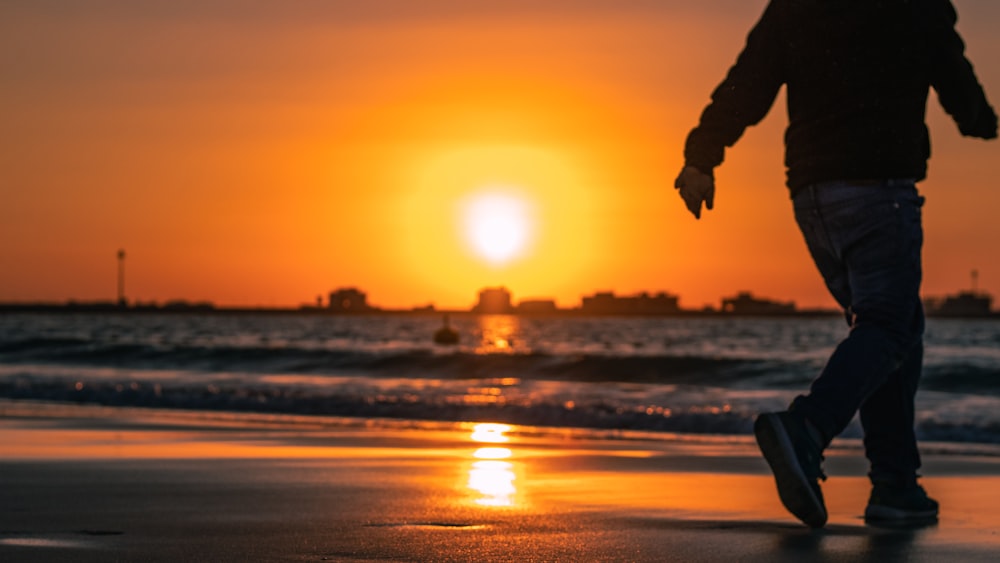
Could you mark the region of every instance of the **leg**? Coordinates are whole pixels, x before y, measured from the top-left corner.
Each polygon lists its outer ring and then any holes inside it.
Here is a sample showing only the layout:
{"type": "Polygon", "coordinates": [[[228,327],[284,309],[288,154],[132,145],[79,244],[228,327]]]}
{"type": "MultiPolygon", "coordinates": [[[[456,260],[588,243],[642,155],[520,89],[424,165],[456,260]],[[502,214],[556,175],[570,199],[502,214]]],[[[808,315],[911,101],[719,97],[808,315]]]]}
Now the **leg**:
{"type": "Polygon", "coordinates": [[[872,490],[865,512],[865,521],[876,526],[880,522],[890,522],[894,525],[921,526],[936,521],[940,507],[917,482],[917,471],[921,464],[914,428],[914,398],[919,380],[923,353],[922,342],[915,345],[900,367],[890,375],[885,383],[867,398],[860,408],[860,419],[865,432],[864,439],[865,450],[871,466],[869,474],[872,484],[872,490]]]}
{"type": "MultiPolygon", "coordinates": [[[[845,184],[813,192],[813,201],[803,202],[796,198],[796,214],[812,253],[831,290],[846,269],[848,290],[835,295],[842,304],[845,294],[849,300],[850,334],[836,349],[819,377],[813,382],[809,395],[797,397],[791,409],[799,412],[818,428],[826,444],[845,427],[864,402],[884,384],[911,356],[910,351],[921,341],[923,326],[919,292],[921,274],[920,251],[922,236],[920,209],[922,201],[913,187],[855,186],[845,184]],[[831,267],[829,260],[819,260],[825,256],[835,257],[840,267],[831,267]],[[817,233],[824,236],[817,241],[817,233]]],[[[910,361],[920,362],[919,355],[910,361]]]]}
{"type": "Polygon", "coordinates": [[[914,430],[914,399],[921,372],[923,346],[921,342],[915,346],[899,368],[890,374],[886,382],[867,398],[860,408],[860,419],[864,432],[864,446],[871,466],[870,477],[873,482],[893,483],[905,487],[915,486],[917,477],[916,472],[921,463],[914,430]]]}
{"type": "MultiPolygon", "coordinates": [[[[762,454],[772,470],[780,499],[786,509],[810,527],[822,527],[827,522],[827,511],[818,481],[826,478],[821,469],[822,451],[828,442],[811,422],[800,413],[790,412],[764,413],[755,419],[754,430],[755,438],[762,454]]],[[[823,218],[815,187],[809,187],[795,198],[796,218],[804,235],[810,252],[830,291],[850,317],[851,291],[848,270],[841,260],[823,218]]]]}
{"type": "MultiPolygon", "coordinates": [[[[787,412],[760,414],[753,429],[759,447],[772,470],[783,506],[805,523],[816,528],[826,524],[827,514],[818,480],[825,479],[821,469],[822,451],[843,429],[861,407],[868,455],[873,465],[873,478],[883,473],[914,474],[919,463],[913,432],[913,400],[922,360],[923,313],[919,297],[922,235],[920,208],[922,201],[914,186],[887,182],[877,186],[841,182],[807,188],[795,195],[795,215],[815,262],[835,299],[843,306],[851,328],[849,336],[837,347],[820,376],[813,382],[809,394],[797,397],[787,412]]],[[[913,487],[874,486],[865,518],[905,518],[937,514],[937,506],[914,481],[913,487]]]]}

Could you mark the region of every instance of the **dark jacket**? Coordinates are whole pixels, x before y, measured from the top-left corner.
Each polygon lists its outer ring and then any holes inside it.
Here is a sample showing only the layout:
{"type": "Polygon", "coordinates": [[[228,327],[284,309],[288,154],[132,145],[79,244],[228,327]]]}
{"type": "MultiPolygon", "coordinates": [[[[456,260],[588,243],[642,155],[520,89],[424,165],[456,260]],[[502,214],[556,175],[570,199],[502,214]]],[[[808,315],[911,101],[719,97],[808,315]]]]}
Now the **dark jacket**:
{"type": "Polygon", "coordinates": [[[964,43],[955,30],[956,14],[950,0],[772,0],[748,37],[745,48],[721,85],[715,90],[698,126],[688,135],[685,151],[686,163],[708,174],[723,161],[725,147],[732,146],[748,126],[758,123],[767,114],[781,86],[786,84],[789,125],[785,135],[787,182],[792,193],[809,184],[835,180],[924,179],[931,148],[924,115],[930,86],[934,88],[944,109],[953,117],[963,135],[985,138],[997,137],[997,119],[964,53],[964,43]]]}

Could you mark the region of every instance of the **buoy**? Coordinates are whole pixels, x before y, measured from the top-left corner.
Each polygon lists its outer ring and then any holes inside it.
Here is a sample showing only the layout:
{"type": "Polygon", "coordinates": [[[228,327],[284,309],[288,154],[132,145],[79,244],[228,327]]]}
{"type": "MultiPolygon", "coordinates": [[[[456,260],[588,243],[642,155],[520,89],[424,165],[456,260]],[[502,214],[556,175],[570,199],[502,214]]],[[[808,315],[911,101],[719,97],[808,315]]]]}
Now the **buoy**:
{"type": "Polygon", "coordinates": [[[443,326],[434,333],[434,342],[438,344],[447,345],[453,345],[459,343],[459,336],[458,332],[451,328],[449,324],[449,319],[447,315],[444,315],[443,320],[443,326]]]}

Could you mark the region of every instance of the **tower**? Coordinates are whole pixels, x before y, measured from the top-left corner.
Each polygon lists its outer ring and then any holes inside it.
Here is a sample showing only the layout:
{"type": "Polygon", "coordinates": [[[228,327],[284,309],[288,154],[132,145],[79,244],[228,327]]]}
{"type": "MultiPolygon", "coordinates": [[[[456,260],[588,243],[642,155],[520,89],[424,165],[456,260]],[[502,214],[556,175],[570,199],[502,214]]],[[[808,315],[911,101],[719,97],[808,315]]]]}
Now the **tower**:
{"type": "Polygon", "coordinates": [[[119,307],[125,307],[127,303],[125,296],[125,249],[119,249],[117,254],[118,268],[118,280],[117,293],[118,297],[117,302],[119,307]]]}

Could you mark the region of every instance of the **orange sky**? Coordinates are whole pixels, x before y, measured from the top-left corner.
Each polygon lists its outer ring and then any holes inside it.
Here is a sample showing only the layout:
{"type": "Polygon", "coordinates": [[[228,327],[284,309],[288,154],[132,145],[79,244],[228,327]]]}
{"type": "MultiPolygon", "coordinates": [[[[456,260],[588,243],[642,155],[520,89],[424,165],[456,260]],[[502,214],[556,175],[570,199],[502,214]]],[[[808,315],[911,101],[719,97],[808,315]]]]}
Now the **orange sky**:
{"type": "MultiPolygon", "coordinates": [[[[717,173],[717,209],[695,222],[672,189],[684,137],[739,51],[765,0],[610,0],[470,2],[459,0],[311,1],[250,7],[241,2],[52,1],[0,4],[0,301],[114,299],[117,249],[127,250],[127,294],[133,301],[210,300],[222,305],[298,305],[339,286],[359,286],[380,307],[470,307],[483,286],[505,284],[519,299],[549,297],[568,307],[596,290],[674,292],[684,307],[699,307],[743,289],[806,306],[832,305],[797,233],[783,181],[784,95],[763,124],[748,131],[717,173]],[[469,251],[457,209],[472,193],[498,185],[526,200],[532,210],[533,238],[522,254],[500,267],[469,251]]],[[[991,216],[1000,208],[1000,144],[961,139],[932,96],[928,107],[934,153],[925,184],[925,294],[937,295],[969,287],[969,270],[980,270],[980,287],[1000,297],[1000,222],[991,216]]],[[[992,101],[1000,105],[999,4],[991,0],[955,0],[970,56],[992,101]]]]}

